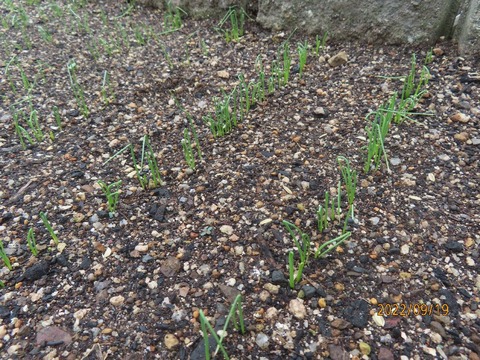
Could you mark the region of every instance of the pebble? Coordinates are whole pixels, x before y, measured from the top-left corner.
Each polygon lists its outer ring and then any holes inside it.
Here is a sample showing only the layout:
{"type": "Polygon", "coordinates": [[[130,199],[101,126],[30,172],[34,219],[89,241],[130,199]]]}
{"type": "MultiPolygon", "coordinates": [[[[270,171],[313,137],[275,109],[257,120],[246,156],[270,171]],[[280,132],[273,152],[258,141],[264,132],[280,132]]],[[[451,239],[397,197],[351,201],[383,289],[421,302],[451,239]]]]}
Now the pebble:
{"type": "Polygon", "coordinates": [[[272,319],[276,318],[278,314],[278,310],[274,307],[269,307],[265,313],[264,318],[267,319],[272,319]]]}
{"type": "Polygon", "coordinates": [[[228,79],[230,76],[229,72],[225,70],[219,70],[221,71],[217,71],[217,76],[224,79],[228,79]]]}
{"type": "Polygon", "coordinates": [[[473,145],[480,145],[480,138],[472,138],[471,142],[472,142],[473,145]]]}
{"type": "Polygon", "coordinates": [[[306,308],[303,302],[303,300],[299,299],[292,299],[289,303],[289,311],[298,319],[303,320],[306,316],[307,315],[306,308]]]}
{"type": "Polygon", "coordinates": [[[393,354],[388,348],[382,347],[381,347],[378,352],[377,357],[378,360],[393,360],[395,359],[393,354]]]}
{"type": "Polygon", "coordinates": [[[451,120],[455,122],[468,123],[470,119],[469,116],[466,115],[460,112],[458,112],[450,117],[450,121],[451,120]]]}
{"type": "Polygon", "coordinates": [[[462,142],[466,142],[469,138],[469,134],[465,132],[461,132],[454,135],[454,137],[455,139],[460,141],[462,142]]]}
{"type": "Polygon", "coordinates": [[[407,255],[409,253],[409,249],[410,249],[408,244],[404,244],[403,246],[402,244],[400,251],[402,255],[407,255]]]}
{"type": "Polygon", "coordinates": [[[352,324],[346,320],[340,318],[336,318],[331,322],[331,326],[336,329],[343,330],[352,326],[352,324]]]}
{"type": "Polygon", "coordinates": [[[272,279],[272,283],[277,284],[277,285],[287,283],[287,281],[283,272],[279,270],[274,270],[272,273],[271,277],[272,279]]]}
{"type": "Polygon", "coordinates": [[[376,226],[379,222],[381,220],[377,217],[373,217],[368,220],[370,221],[372,225],[376,226]]]}
{"type": "Polygon", "coordinates": [[[262,350],[266,350],[268,348],[269,344],[269,338],[266,334],[262,333],[259,333],[256,335],[255,342],[262,350]]]}
{"type": "Polygon", "coordinates": [[[118,295],[113,297],[109,300],[112,305],[117,307],[122,305],[123,304],[125,299],[122,295],[118,295]]]}
{"type": "Polygon", "coordinates": [[[360,342],[359,345],[360,352],[364,355],[367,356],[371,353],[371,346],[364,342],[360,342]]]}
{"type": "Polygon", "coordinates": [[[393,166],[396,166],[400,164],[401,163],[401,159],[399,158],[392,158],[391,157],[390,162],[393,166]]]}
{"type": "Polygon", "coordinates": [[[233,227],[229,225],[223,225],[220,227],[220,231],[225,234],[230,235],[234,234],[233,233],[233,227]]]}
{"type": "Polygon", "coordinates": [[[168,350],[172,350],[179,345],[179,341],[177,337],[173,334],[166,334],[164,338],[164,343],[165,345],[168,350]]]}
{"type": "Polygon", "coordinates": [[[269,293],[274,294],[278,294],[279,292],[280,287],[279,285],[275,285],[271,283],[267,283],[264,285],[264,289],[268,291],[269,293]]]}
{"type": "Polygon", "coordinates": [[[342,51],[333,56],[328,60],[328,64],[332,67],[337,67],[347,63],[348,59],[348,56],[346,52],[344,51],[342,51]]]}

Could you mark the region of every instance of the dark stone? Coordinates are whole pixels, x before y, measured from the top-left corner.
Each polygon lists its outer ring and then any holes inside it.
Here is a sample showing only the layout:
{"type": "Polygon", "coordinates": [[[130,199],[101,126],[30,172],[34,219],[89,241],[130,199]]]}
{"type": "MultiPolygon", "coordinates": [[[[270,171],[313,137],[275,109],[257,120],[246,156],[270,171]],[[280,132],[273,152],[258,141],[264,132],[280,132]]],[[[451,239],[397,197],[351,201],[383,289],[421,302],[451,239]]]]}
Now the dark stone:
{"type": "Polygon", "coordinates": [[[2,224],[6,222],[7,222],[13,218],[13,214],[9,212],[3,214],[1,220],[0,218],[0,223],[2,224]]]}
{"type": "Polygon", "coordinates": [[[59,254],[55,259],[56,263],[63,267],[69,267],[70,264],[69,264],[68,260],[65,255],[65,254],[61,253],[63,254],[59,254]]]}
{"type": "Polygon", "coordinates": [[[272,283],[278,285],[280,285],[288,283],[288,282],[283,272],[279,270],[274,270],[272,273],[271,278],[272,276],[272,283]]]}
{"type": "Polygon", "coordinates": [[[301,289],[303,290],[305,297],[305,299],[309,299],[313,297],[316,293],[316,288],[310,285],[304,285],[301,289]]]}
{"type": "Polygon", "coordinates": [[[348,321],[354,326],[360,328],[364,328],[368,325],[369,311],[369,305],[365,300],[361,299],[354,301],[352,305],[347,307],[343,312],[343,318],[348,321]]]}
{"type": "Polygon", "coordinates": [[[468,299],[472,298],[472,294],[470,294],[467,290],[463,288],[459,288],[458,291],[461,295],[468,299]]]}
{"type": "Polygon", "coordinates": [[[273,156],[274,154],[272,152],[264,151],[260,151],[260,152],[264,157],[269,158],[273,156]]]}
{"type": "Polygon", "coordinates": [[[389,248],[388,254],[391,255],[399,255],[400,253],[400,248],[391,248],[390,250],[389,248]]]}
{"type": "Polygon", "coordinates": [[[68,116],[72,117],[76,117],[79,116],[80,113],[78,109],[75,109],[71,111],[68,114],[68,116]]]}
{"type": "Polygon", "coordinates": [[[449,314],[452,316],[457,316],[459,311],[459,306],[455,297],[453,293],[446,289],[443,289],[439,291],[440,295],[443,295],[445,298],[444,302],[448,305],[449,309],[449,314]]]}
{"type": "MultiPolygon", "coordinates": [[[[198,342],[197,346],[195,347],[190,355],[190,360],[205,360],[205,344],[202,337],[198,342]]],[[[210,353],[214,353],[216,346],[216,342],[212,335],[208,337],[209,341],[209,345],[210,353]]]]}
{"type": "Polygon", "coordinates": [[[446,243],[445,243],[444,247],[452,252],[458,253],[463,251],[463,245],[460,243],[456,241],[450,241],[446,243]]]}
{"type": "Polygon", "coordinates": [[[323,336],[327,337],[331,337],[331,332],[329,323],[324,319],[319,317],[317,319],[318,323],[319,331],[323,336]]]}
{"type": "Polygon", "coordinates": [[[81,264],[79,265],[79,269],[82,270],[87,270],[90,266],[92,262],[91,261],[88,256],[85,255],[82,260],[81,264]]]}
{"type": "Polygon", "coordinates": [[[449,281],[446,273],[441,268],[437,267],[433,269],[434,276],[435,275],[446,287],[450,287],[451,285],[450,281],[449,281]]]}
{"type": "Polygon", "coordinates": [[[325,298],[327,297],[327,293],[326,292],[323,288],[319,286],[319,287],[316,288],[317,293],[320,297],[325,298]]]}
{"type": "Polygon", "coordinates": [[[74,171],[70,172],[70,176],[73,178],[78,178],[76,179],[84,177],[85,173],[83,171],[79,170],[72,170],[74,171]]]}
{"type": "Polygon", "coordinates": [[[164,188],[158,188],[154,190],[153,191],[153,195],[163,198],[170,198],[171,194],[170,194],[169,190],[168,190],[164,188]]]}
{"type": "Polygon", "coordinates": [[[26,279],[30,281],[34,281],[39,279],[45,275],[47,275],[49,270],[49,265],[46,261],[42,261],[38,263],[27,269],[24,273],[25,280],[26,279]]]}
{"type": "Polygon", "coordinates": [[[165,216],[164,216],[166,208],[166,206],[164,205],[153,204],[150,208],[149,211],[150,216],[155,220],[161,222],[165,220],[165,216]]]}
{"type": "Polygon", "coordinates": [[[0,305],[0,318],[5,319],[9,317],[10,315],[10,311],[7,307],[3,306],[0,305]]]}

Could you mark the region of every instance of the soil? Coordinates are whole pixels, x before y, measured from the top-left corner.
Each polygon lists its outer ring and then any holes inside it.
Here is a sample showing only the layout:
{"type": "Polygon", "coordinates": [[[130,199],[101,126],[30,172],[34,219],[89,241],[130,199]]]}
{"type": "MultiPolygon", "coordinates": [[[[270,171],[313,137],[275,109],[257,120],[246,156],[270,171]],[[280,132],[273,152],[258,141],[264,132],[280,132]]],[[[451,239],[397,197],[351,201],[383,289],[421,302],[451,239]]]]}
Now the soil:
{"type": "Polygon", "coordinates": [[[410,120],[391,125],[384,144],[389,163],[365,174],[367,115],[385,103],[394,91],[402,91],[402,78],[408,74],[413,53],[420,69],[430,48],[384,46],[338,43],[331,37],[324,48],[314,55],[315,37],[295,32],[270,32],[247,20],[243,37],[230,43],[215,28],[220,19],[196,20],[185,17],[177,31],[165,25],[165,12],[117,1],[18,1],[1,1],[0,59],[1,75],[0,140],[0,229],[4,247],[13,269],[1,268],[0,343],[3,358],[120,359],[201,359],[205,357],[199,314],[202,309],[212,325],[221,330],[233,300],[241,293],[245,334],[229,326],[223,344],[231,358],[242,359],[478,359],[480,355],[480,220],[479,209],[480,77],[470,61],[458,56],[454,43],[439,41],[426,65],[432,77],[410,120]],[[256,79],[260,59],[269,77],[269,67],[286,39],[291,43],[292,73],[288,82],[254,106],[229,135],[214,138],[203,118],[214,111],[214,100],[235,89],[241,72],[247,80],[256,79]],[[300,282],[289,288],[288,252],[299,253],[282,220],[296,224],[311,240],[311,249],[341,234],[345,223],[352,236],[321,259],[310,256],[300,282]],[[337,156],[347,157],[358,175],[353,217],[347,219],[346,188],[342,185],[341,211],[323,233],[318,231],[316,213],[328,190],[334,197],[341,177],[337,156]],[[146,134],[159,165],[162,184],[142,188],[137,178],[128,144],[139,160],[146,134]],[[202,154],[192,171],[185,161],[181,140],[191,115],[202,154]],[[117,209],[110,213],[99,179],[108,184],[122,180],[117,209]],[[66,65],[73,63],[88,113],[74,95],[66,65]],[[297,45],[307,40],[311,47],[302,78],[298,72],[297,45]],[[26,121],[36,112],[43,139],[37,141],[26,121]],[[33,140],[22,145],[14,126],[15,116],[33,140]],[[39,255],[33,256],[27,244],[27,232],[33,228],[39,255]],[[328,59],[345,50],[349,61],[333,68],[328,59]],[[44,211],[59,240],[56,245],[39,216],[44,211]]]}

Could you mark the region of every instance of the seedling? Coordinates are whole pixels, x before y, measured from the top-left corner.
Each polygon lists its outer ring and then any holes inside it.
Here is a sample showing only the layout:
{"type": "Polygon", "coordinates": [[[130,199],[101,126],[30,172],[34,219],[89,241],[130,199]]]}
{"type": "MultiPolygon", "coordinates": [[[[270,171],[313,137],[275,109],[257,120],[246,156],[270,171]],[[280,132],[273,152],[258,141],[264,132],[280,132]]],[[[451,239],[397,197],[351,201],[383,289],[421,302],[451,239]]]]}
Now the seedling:
{"type": "Polygon", "coordinates": [[[372,166],[372,160],[373,162],[373,168],[377,170],[383,158],[387,167],[387,171],[390,171],[388,161],[388,157],[386,153],[384,145],[385,139],[389,129],[391,120],[391,113],[383,111],[376,111],[367,115],[367,120],[372,115],[376,116],[366,129],[368,138],[368,142],[366,147],[367,151],[367,156],[364,167],[364,172],[368,173],[372,166]]]}
{"type": "Polygon", "coordinates": [[[45,227],[46,228],[55,244],[56,245],[57,245],[59,244],[59,240],[52,227],[44,212],[40,212],[40,217],[45,227]]]}
{"type": "Polygon", "coordinates": [[[344,182],[347,195],[347,198],[349,207],[352,205],[355,198],[356,189],[357,181],[357,172],[349,166],[350,164],[347,158],[343,156],[337,157],[337,161],[339,165],[343,181],[344,182]]]}
{"type": "MultiPolygon", "coordinates": [[[[328,226],[328,222],[335,219],[335,203],[333,198],[330,202],[330,193],[326,190],[325,195],[324,206],[320,205],[316,213],[317,217],[317,227],[319,232],[322,233],[328,226]]],[[[341,198],[341,193],[337,194],[337,212],[341,210],[339,205],[341,198]]]]}
{"type": "Polygon", "coordinates": [[[38,121],[37,111],[31,108],[30,107],[31,110],[30,115],[31,116],[27,117],[26,121],[29,127],[32,131],[37,142],[41,142],[43,140],[44,136],[38,121]]]}
{"type": "Polygon", "coordinates": [[[282,223],[285,227],[289,233],[293,240],[299,255],[300,260],[297,267],[294,263],[294,252],[292,251],[289,252],[289,286],[293,289],[297,283],[301,281],[303,271],[308,261],[310,250],[310,238],[307,234],[302,232],[298,227],[291,223],[283,219],[282,223]]]}
{"type": "MultiPolygon", "coordinates": [[[[230,107],[232,96],[236,96],[236,89],[229,95],[224,93],[222,101],[214,97],[215,111],[215,115],[210,114],[206,116],[202,119],[208,124],[212,133],[214,137],[223,136],[231,132],[232,128],[237,125],[237,114],[236,109],[230,109],[230,107]]],[[[236,100],[232,103],[236,106],[236,100]]]]}
{"type": "Polygon", "coordinates": [[[192,141],[192,137],[195,142],[194,144],[197,149],[197,153],[200,159],[202,159],[202,154],[201,152],[197,134],[193,123],[193,119],[191,118],[190,114],[186,113],[189,123],[189,127],[184,129],[184,139],[182,139],[182,146],[185,158],[187,164],[191,169],[195,169],[196,165],[195,158],[195,153],[193,149],[192,141]]]}
{"type": "Polygon", "coordinates": [[[228,327],[231,320],[233,320],[233,323],[236,330],[241,332],[241,334],[245,334],[246,331],[243,316],[242,304],[241,303],[242,299],[240,293],[235,299],[231,306],[229,313],[225,321],[223,329],[219,331],[220,337],[212,327],[206,318],[204,312],[200,309],[199,315],[202,332],[204,340],[205,356],[205,360],[210,360],[211,358],[209,339],[209,334],[213,337],[217,345],[216,349],[213,355],[214,358],[220,350],[225,359],[229,359],[228,353],[223,345],[223,341],[227,334],[228,327]]]}
{"type": "Polygon", "coordinates": [[[33,255],[33,256],[37,256],[38,254],[38,249],[37,249],[35,237],[34,230],[33,228],[30,228],[27,234],[27,243],[28,247],[33,255]]]}
{"type": "Polygon", "coordinates": [[[238,41],[244,34],[245,12],[242,8],[237,12],[237,8],[230,8],[229,10],[221,20],[215,29],[223,34],[227,42],[234,41],[238,41]],[[230,21],[230,29],[225,30],[223,27],[229,19],[230,21]]]}
{"type": "Polygon", "coordinates": [[[152,187],[152,185],[155,187],[160,186],[162,182],[160,173],[154,151],[150,144],[149,140],[147,135],[144,135],[142,142],[142,150],[140,162],[138,164],[133,147],[134,146],[130,146],[131,153],[132,159],[137,176],[141,186],[144,189],[152,187]],[[144,166],[148,164],[148,171],[145,171],[144,166]],[[150,176],[147,174],[150,173],[150,176]]]}
{"type": "Polygon", "coordinates": [[[31,144],[29,145],[33,145],[34,143],[33,139],[31,138],[27,130],[19,124],[19,115],[17,112],[13,112],[12,116],[13,118],[13,122],[15,130],[16,133],[19,138],[22,148],[24,151],[26,149],[26,145],[24,139],[24,138],[31,144]]]}
{"type": "Polygon", "coordinates": [[[39,32],[41,37],[45,42],[50,43],[52,42],[53,38],[51,34],[51,33],[48,32],[48,30],[41,26],[38,26],[39,32]]]}
{"type": "Polygon", "coordinates": [[[116,210],[118,203],[120,191],[120,189],[122,182],[121,180],[107,185],[104,181],[100,180],[96,182],[100,185],[100,186],[103,192],[107,199],[107,205],[110,217],[112,217],[116,210]]]}
{"type": "Polygon", "coordinates": [[[307,60],[308,46],[308,44],[305,40],[305,43],[301,44],[298,45],[299,65],[299,78],[302,78],[304,68],[306,64],[307,60]]]}
{"type": "Polygon", "coordinates": [[[283,47],[283,79],[282,86],[284,86],[288,83],[290,74],[291,59],[290,54],[290,49],[289,44],[290,43],[286,42],[283,47]]]}
{"type": "Polygon", "coordinates": [[[169,31],[175,31],[181,28],[182,26],[182,13],[186,15],[187,15],[187,13],[179,7],[174,7],[171,2],[172,1],[168,1],[166,6],[167,10],[164,18],[164,28],[169,31]]]}
{"type": "Polygon", "coordinates": [[[110,76],[106,69],[103,75],[101,90],[101,93],[102,99],[105,105],[108,105],[114,96],[113,93],[110,88],[110,76]]]}
{"type": "Polygon", "coordinates": [[[10,271],[12,270],[12,266],[10,261],[6,253],[5,252],[3,242],[4,241],[0,240],[0,256],[2,259],[5,265],[10,271]]]}
{"type": "Polygon", "coordinates": [[[427,53],[424,60],[424,64],[427,65],[433,62],[433,49],[431,48],[427,53]]]}
{"type": "Polygon", "coordinates": [[[317,249],[314,256],[316,259],[325,257],[327,254],[340,245],[347,239],[351,236],[351,232],[345,232],[339,236],[334,239],[327,241],[317,248],[317,249]]]}
{"type": "Polygon", "coordinates": [[[328,32],[325,32],[321,39],[317,34],[316,37],[315,53],[318,57],[320,49],[324,50],[323,49],[325,48],[328,34],[328,32]]]}
{"type": "Polygon", "coordinates": [[[87,119],[89,115],[89,109],[86,103],[85,98],[85,94],[77,79],[76,72],[77,65],[74,58],[67,63],[67,69],[71,86],[76,100],[82,114],[87,119]]]}
{"type": "Polygon", "coordinates": [[[53,109],[53,114],[57,125],[60,130],[62,129],[61,116],[59,112],[59,110],[57,106],[54,106],[53,109]]]}

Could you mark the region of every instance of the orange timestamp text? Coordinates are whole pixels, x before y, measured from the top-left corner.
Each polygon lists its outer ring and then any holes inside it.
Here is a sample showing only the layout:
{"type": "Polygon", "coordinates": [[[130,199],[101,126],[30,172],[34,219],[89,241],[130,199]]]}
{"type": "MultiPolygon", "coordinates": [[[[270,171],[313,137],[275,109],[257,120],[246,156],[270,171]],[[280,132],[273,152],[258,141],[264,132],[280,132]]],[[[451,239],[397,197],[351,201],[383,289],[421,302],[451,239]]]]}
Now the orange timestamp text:
{"type": "Polygon", "coordinates": [[[449,308],[448,304],[434,304],[416,303],[408,304],[404,303],[396,304],[384,303],[386,304],[377,304],[378,308],[379,308],[378,313],[379,316],[397,316],[404,317],[415,316],[440,315],[447,316],[449,313],[449,308]]]}

